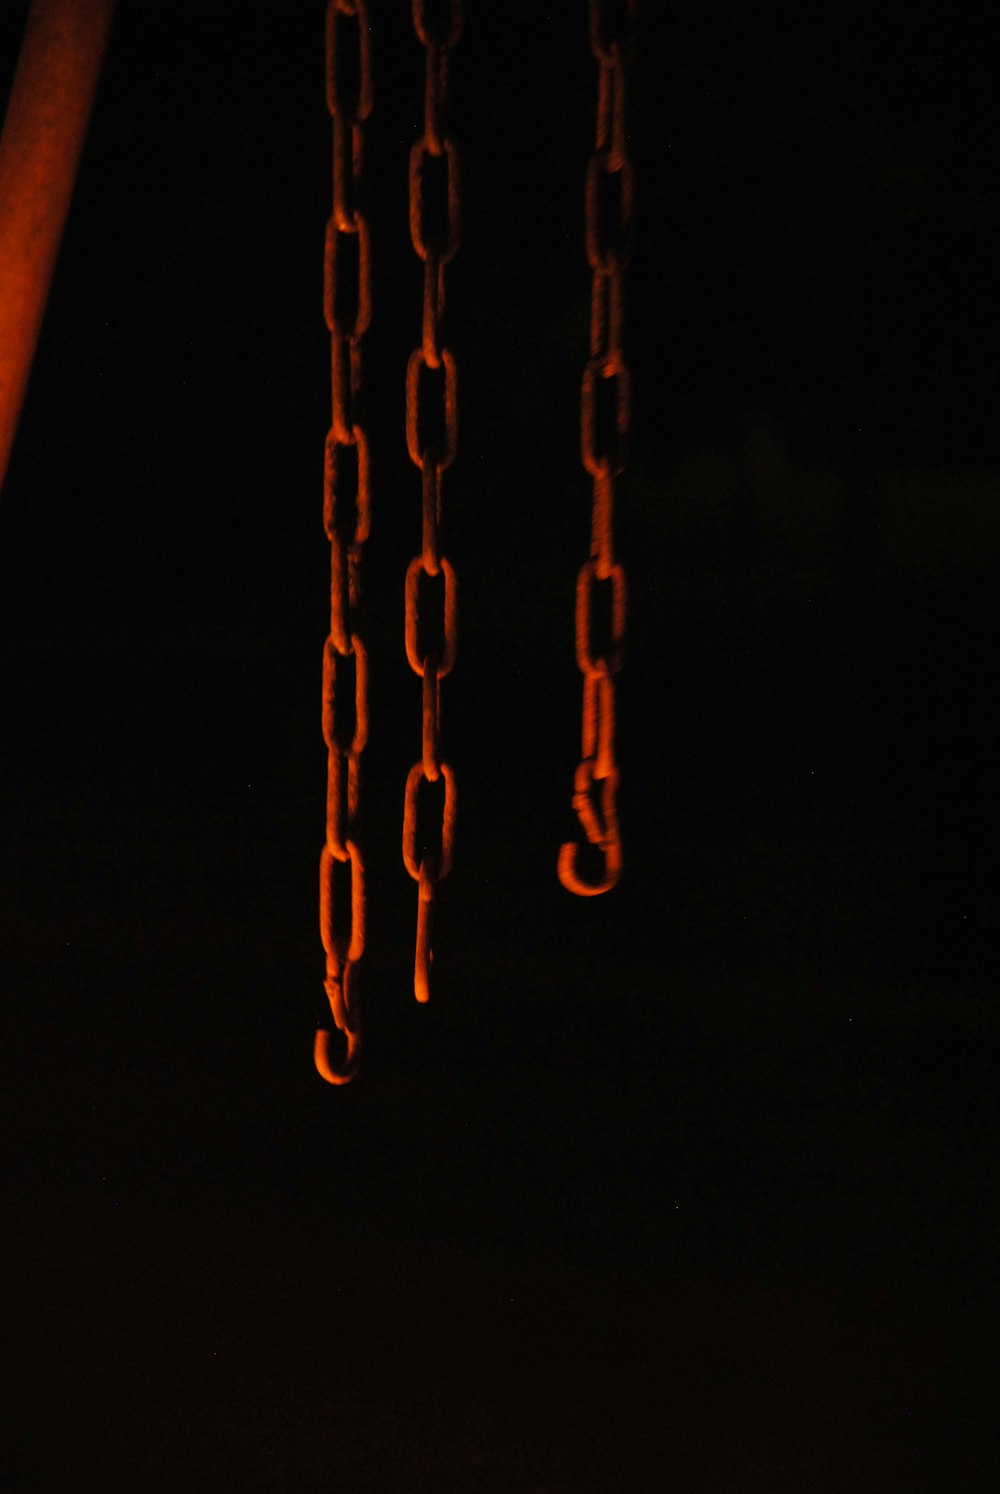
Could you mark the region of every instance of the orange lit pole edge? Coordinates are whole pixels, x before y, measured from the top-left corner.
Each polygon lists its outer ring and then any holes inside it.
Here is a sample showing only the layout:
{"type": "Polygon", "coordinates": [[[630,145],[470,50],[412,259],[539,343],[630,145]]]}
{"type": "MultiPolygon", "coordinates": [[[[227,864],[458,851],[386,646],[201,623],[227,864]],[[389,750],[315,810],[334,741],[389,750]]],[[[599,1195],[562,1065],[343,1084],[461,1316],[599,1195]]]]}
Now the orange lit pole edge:
{"type": "Polygon", "coordinates": [[[319,1075],[331,1084],[347,1084],[358,1071],[363,1047],[356,972],[364,952],[366,907],[363,860],[357,827],[360,805],[360,762],[368,737],[368,655],[358,629],[362,552],[371,528],[369,444],[365,423],[362,343],[371,319],[370,222],[364,210],[364,126],[373,106],[370,29],[365,0],[328,0],[325,38],[326,96],[333,129],[333,206],[327,227],[324,258],[324,315],[330,336],[332,417],[325,448],[324,525],[331,556],[330,625],[323,656],[322,727],[328,754],[326,834],[320,861],[320,932],[325,955],[325,987],[334,1026],[344,1034],[343,1057],[335,1057],[333,1032],[321,1025],[315,1035],[314,1060],[319,1075]]]}
{"type": "Polygon", "coordinates": [[[413,26],[425,52],[424,129],[411,151],[409,169],[409,219],[412,244],[423,264],[422,339],[409,358],[406,380],[406,439],[409,456],[422,475],[422,550],[409,564],[405,584],[405,649],[409,665],[422,684],[422,755],[407,775],[401,852],[407,871],[419,887],[413,988],[418,1003],[429,1001],[432,957],[431,926],[436,886],[452,869],[457,790],[452,768],[440,757],[440,682],[454,666],[457,643],[455,570],[440,548],[442,477],[457,455],[457,369],[452,352],[441,344],[441,328],[445,303],[445,267],[458,250],[461,228],[460,162],[457,147],[446,131],[446,100],[450,53],[462,33],[462,0],[450,0],[448,21],[437,30],[430,25],[424,0],[412,0],[413,26]],[[424,855],[418,847],[419,795],[422,784],[443,784],[439,851],[424,855]],[[430,586],[420,584],[441,577],[440,643],[425,652],[420,643],[422,605],[426,610],[430,586]],[[439,386],[436,411],[430,410],[431,383],[439,386]],[[446,186],[432,164],[443,167],[446,186]],[[431,191],[436,174],[439,192],[431,191]]]}
{"type": "Polygon", "coordinates": [[[0,484],[2,488],[27,384],[106,46],[115,0],[32,0],[0,141],[0,484]]]}
{"type": "Polygon", "coordinates": [[[556,871],[563,886],[577,895],[590,896],[608,891],[618,883],[623,863],[617,816],[618,771],[615,756],[615,677],[621,668],[626,612],[625,574],[613,553],[613,483],[625,468],[631,412],[630,379],[622,348],[623,272],[631,256],[633,180],[625,123],[626,71],[636,0],[626,0],[622,35],[610,33],[604,0],[589,0],[589,44],[599,67],[595,149],[587,167],[585,194],[585,246],[591,273],[590,355],[583,374],[581,393],[581,459],[593,482],[591,554],[578,573],[575,622],[576,661],[583,678],[582,751],[574,782],[573,807],[588,842],[601,853],[604,873],[592,881],[578,870],[579,844],[567,841],[561,848],[556,871]],[[605,653],[594,648],[592,622],[597,592],[610,590],[609,644],[605,653]]]}

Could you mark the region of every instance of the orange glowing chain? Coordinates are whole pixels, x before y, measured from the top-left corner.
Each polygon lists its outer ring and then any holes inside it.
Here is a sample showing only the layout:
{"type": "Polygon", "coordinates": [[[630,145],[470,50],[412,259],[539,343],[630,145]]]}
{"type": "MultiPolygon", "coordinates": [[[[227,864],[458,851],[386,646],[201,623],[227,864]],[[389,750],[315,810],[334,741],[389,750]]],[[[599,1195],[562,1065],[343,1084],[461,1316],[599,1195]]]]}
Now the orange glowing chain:
{"type": "Polygon", "coordinates": [[[332,1053],[332,1031],[321,1027],[316,1032],[314,1054],[317,1070],[330,1084],[348,1083],[357,1072],[363,1047],[355,972],[365,948],[364,863],[356,828],[360,802],[360,761],[368,736],[368,655],[357,626],[362,550],[371,528],[369,446],[363,411],[362,344],[372,314],[370,224],[362,205],[364,127],[373,103],[369,20],[365,0],[329,0],[326,16],[326,95],[333,126],[333,210],[327,226],[324,261],[324,310],[331,341],[332,420],[325,447],[324,525],[331,552],[330,627],[323,654],[323,735],[328,751],[326,837],[320,860],[320,932],[326,959],[325,987],[335,1027],[345,1035],[346,1049],[339,1061],[332,1053]]]}
{"type": "Polygon", "coordinates": [[[628,155],[625,119],[626,67],[636,0],[625,0],[626,32],[615,37],[610,33],[604,0],[590,0],[590,47],[599,65],[596,141],[585,176],[585,246],[591,272],[590,358],[583,371],[581,394],[581,458],[594,483],[590,556],[579,570],[576,595],[576,661],[583,676],[582,757],[575,774],[573,806],[588,842],[602,854],[604,872],[592,882],[578,870],[579,844],[567,841],[560,850],[557,871],[564,887],[585,897],[609,891],[621,877],[622,851],[617,819],[618,771],[615,756],[615,677],[621,669],[626,610],[625,574],[613,551],[614,480],[624,471],[631,412],[630,380],[622,349],[623,271],[629,262],[633,224],[633,171],[628,155]],[[592,619],[598,591],[610,592],[609,648],[596,652],[592,639],[592,619]]]}
{"type": "Polygon", "coordinates": [[[422,340],[409,357],[406,380],[406,439],[409,456],[422,473],[422,546],[407,570],[405,586],[405,650],[410,667],[422,682],[422,756],[409,772],[405,790],[402,851],[405,868],[419,886],[414,981],[416,1000],[427,1002],[432,955],[431,924],[436,886],[452,869],[457,785],[452,769],[440,756],[440,682],[454,666],[457,644],[455,571],[440,551],[442,474],[453,464],[457,447],[457,376],[454,356],[440,341],[445,301],[445,267],[458,250],[461,218],[460,163],[456,145],[446,131],[446,96],[450,51],[461,36],[462,0],[450,0],[449,23],[437,34],[429,24],[424,0],[412,0],[413,26],[425,52],[424,130],[411,151],[409,166],[409,217],[412,245],[423,263],[422,340]],[[424,851],[418,846],[419,798],[422,785],[444,782],[439,850],[424,851]],[[419,637],[428,627],[428,580],[440,577],[443,597],[439,605],[440,622],[434,644],[425,651],[419,637]],[[435,202],[431,178],[436,166],[443,168],[446,184],[435,202]],[[436,411],[431,407],[430,383],[444,385],[437,394],[436,411]]]}

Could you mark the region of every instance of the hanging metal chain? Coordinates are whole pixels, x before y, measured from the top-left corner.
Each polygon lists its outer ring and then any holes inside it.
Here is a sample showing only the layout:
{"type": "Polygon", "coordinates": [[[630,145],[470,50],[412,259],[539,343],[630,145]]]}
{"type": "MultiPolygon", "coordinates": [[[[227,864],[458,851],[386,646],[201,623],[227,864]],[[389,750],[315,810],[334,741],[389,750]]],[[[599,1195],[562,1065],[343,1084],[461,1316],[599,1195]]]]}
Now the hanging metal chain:
{"type": "Polygon", "coordinates": [[[320,860],[320,929],[326,964],[325,987],[335,1027],[344,1034],[347,1048],[339,1062],[332,1053],[333,1033],[321,1027],[316,1033],[314,1055],[317,1071],[331,1084],[347,1083],[358,1071],[363,1043],[355,972],[365,948],[364,864],[356,829],[360,800],[360,761],[368,736],[368,654],[357,629],[362,551],[370,531],[369,445],[363,410],[362,344],[371,316],[370,222],[363,208],[364,125],[373,102],[369,25],[366,0],[328,0],[326,19],[326,98],[333,125],[333,206],[326,233],[324,264],[324,313],[331,340],[332,420],[325,447],[324,526],[331,552],[330,627],[323,654],[322,727],[328,754],[326,836],[320,860]]]}
{"type": "Polygon", "coordinates": [[[585,247],[591,271],[590,355],[583,372],[581,395],[581,457],[594,485],[590,555],[577,574],[575,630],[577,664],[583,676],[582,757],[575,773],[573,806],[588,841],[602,854],[604,871],[593,881],[578,870],[579,843],[567,841],[560,850],[557,870],[561,883],[576,895],[594,895],[610,890],[621,877],[622,851],[617,818],[618,770],[615,755],[615,676],[621,669],[626,611],[626,575],[613,550],[614,481],[625,469],[631,413],[630,379],[622,348],[623,272],[630,259],[633,224],[633,169],[627,153],[626,106],[627,67],[636,0],[625,0],[618,8],[623,23],[618,35],[613,32],[606,0],[589,0],[589,45],[599,65],[595,147],[587,168],[585,194],[585,247]],[[604,623],[598,643],[597,604],[603,605],[604,623]]]}
{"type": "Polygon", "coordinates": [[[405,647],[409,665],[422,682],[422,756],[407,775],[402,840],[403,861],[418,890],[414,991],[417,1001],[427,1002],[431,961],[431,926],[436,884],[450,873],[453,857],[456,787],[453,770],[440,756],[441,715],[440,682],[454,666],[457,644],[455,571],[441,552],[439,537],[442,515],[442,476],[455,460],[457,445],[457,375],[454,357],[440,339],[445,303],[445,267],[458,250],[461,221],[460,161],[456,145],[446,131],[446,107],[450,51],[460,37],[463,20],[461,0],[450,0],[447,24],[436,29],[429,20],[425,0],[412,0],[413,26],[425,52],[424,129],[411,151],[409,166],[409,218],[412,243],[423,264],[422,341],[409,357],[406,381],[406,438],[409,455],[422,474],[422,546],[407,570],[405,586],[405,647]],[[439,848],[426,849],[420,810],[421,788],[442,782],[439,848]],[[436,624],[430,616],[432,591],[438,593],[436,624]]]}

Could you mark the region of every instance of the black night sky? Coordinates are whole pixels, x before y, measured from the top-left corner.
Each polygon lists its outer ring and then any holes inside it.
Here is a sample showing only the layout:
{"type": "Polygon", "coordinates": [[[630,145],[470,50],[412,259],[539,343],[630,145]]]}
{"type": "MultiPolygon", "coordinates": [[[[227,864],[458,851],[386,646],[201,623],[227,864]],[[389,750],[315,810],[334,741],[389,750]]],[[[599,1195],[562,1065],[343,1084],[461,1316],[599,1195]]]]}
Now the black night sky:
{"type": "MultiPolygon", "coordinates": [[[[372,0],[375,83],[367,151],[376,281],[367,356],[375,523],[364,561],[373,722],[364,780],[369,906],[361,1077],[334,1091],[312,1069],[312,1032],[325,1007],[316,903],[326,784],[319,683],[329,598],[321,493],[330,368],[320,293],[331,175],[321,3],[121,2],[0,512],[0,864],[8,1437],[0,1477],[8,1490],[340,1491],[344,1494],[912,1494],[994,1488],[995,1010],[996,596],[1000,559],[993,284],[998,243],[987,38],[941,9],[641,4],[629,110],[638,207],[624,332],[634,385],[632,454],[617,503],[616,542],[630,582],[618,728],[625,876],[607,898],[573,900],[554,878],[580,746],[572,603],[590,517],[577,425],[589,295],[582,208],[597,81],[582,3],[467,6],[451,81],[451,126],[464,157],[464,240],[448,275],[448,335],[461,375],[459,456],[445,483],[445,538],[459,577],[459,656],[444,691],[444,736],[460,790],[456,867],[439,892],[433,1001],[421,1010],[410,993],[415,892],[398,852],[405,774],[420,753],[420,690],[403,657],[403,575],[420,536],[420,481],[404,446],[404,371],[420,331],[420,266],[408,239],[406,158],[422,123],[422,57],[403,0],[372,0]]],[[[9,90],[27,4],[0,18],[0,89],[9,90]]]]}

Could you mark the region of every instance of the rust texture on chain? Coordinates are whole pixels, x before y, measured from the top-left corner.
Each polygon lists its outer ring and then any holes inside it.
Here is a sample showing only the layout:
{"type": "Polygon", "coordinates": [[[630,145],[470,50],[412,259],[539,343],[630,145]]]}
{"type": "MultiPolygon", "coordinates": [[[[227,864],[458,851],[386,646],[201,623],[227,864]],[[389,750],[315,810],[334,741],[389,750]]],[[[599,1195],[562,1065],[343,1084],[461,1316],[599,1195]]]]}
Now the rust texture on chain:
{"type": "Polygon", "coordinates": [[[622,348],[623,274],[630,258],[633,221],[633,172],[627,150],[626,85],[636,0],[626,0],[615,9],[621,21],[617,30],[611,25],[611,7],[602,0],[589,0],[589,44],[599,67],[595,147],[587,167],[585,187],[585,248],[592,274],[589,357],[583,372],[581,392],[581,458],[594,486],[590,554],[578,573],[575,616],[576,660],[583,677],[582,756],[576,771],[572,804],[587,842],[599,852],[600,867],[593,876],[580,869],[580,843],[564,843],[558,858],[558,879],[573,893],[589,897],[610,890],[621,877],[622,851],[617,815],[618,770],[615,755],[615,677],[621,668],[626,612],[625,574],[613,550],[614,484],[625,468],[631,411],[630,379],[622,348]]]}
{"type": "Polygon", "coordinates": [[[369,220],[364,210],[364,123],[372,109],[370,30],[365,0],[328,0],[326,19],[326,97],[333,128],[333,205],[326,232],[324,263],[324,313],[331,340],[332,417],[325,448],[324,529],[331,548],[330,625],[323,655],[322,728],[328,755],[325,841],[320,858],[320,932],[325,955],[325,987],[333,1022],[343,1039],[321,1025],[316,1033],[314,1055],[317,1071],[329,1083],[344,1084],[355,1076],[361,1058],[362,1038],[356,972],[365,948],[364,862],[356,831],[360,800],[360,762],[368,734],[368,654],[358,630],[359,588],[362,551],[370,530],[369,444],[363,409],[362,345],[371,314],[371,260],[369,220]]]}
{"type": "Polygon", "coordinates": [[[414,981],[416,1000],[427,1002],[432,958],[431,925],[436,886],[450,871],[453,858],[456,788],[453,770],[441,757],[441,681],[453,669],[456,653],[456,582],[454,568],[441,552],[442,476],[455,460],[457,445],[457,375],[454,357],[440,337],[445,305],[445,268],[458,250],[461,220],[460,160],[456,145],[447,132],[447,87],[451,49],[461,36],[462,0],[449,0],[446,21],[433,25],[426,0],[412,0],[413,26],[425,52],[424,131],[411,150],[409,166],[409,219],[412,244],[423,265],[422,335],[408,362],[406,381],[406,439],[409,456],[422,475],[422,549],[408,567],[405,584],[405,645],[407,660],[422,684],[422,754],[407,776],[401,851],[406,869],[419,886],[414,981]],[[437,818],[440,827],[432,837],[427,834],[429,820],[437,818]],[[440,805],[432,814],[430,799],[440,805]]]}

